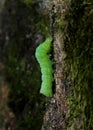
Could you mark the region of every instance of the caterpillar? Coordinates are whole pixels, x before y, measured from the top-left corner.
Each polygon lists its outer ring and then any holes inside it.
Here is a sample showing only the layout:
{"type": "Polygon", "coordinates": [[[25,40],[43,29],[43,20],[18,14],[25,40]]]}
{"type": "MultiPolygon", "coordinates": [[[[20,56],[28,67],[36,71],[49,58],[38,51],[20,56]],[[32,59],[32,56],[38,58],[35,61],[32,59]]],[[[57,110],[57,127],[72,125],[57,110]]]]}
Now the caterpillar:
{"type": "Polygon", "coordinates": [[[42,76],[42,82],[41,86],[40,93],[48,97],[51,97],[53,95],[52,88],[52,83],[54,79],[53,76],[53,71],[52,64],[53,64],[51,60],[50,59],[49,52],[50,54],[52,43],[52,38],[50,37],[48,38],[36,48],[35,56],[37,60],[40,65],[42,76]]]}

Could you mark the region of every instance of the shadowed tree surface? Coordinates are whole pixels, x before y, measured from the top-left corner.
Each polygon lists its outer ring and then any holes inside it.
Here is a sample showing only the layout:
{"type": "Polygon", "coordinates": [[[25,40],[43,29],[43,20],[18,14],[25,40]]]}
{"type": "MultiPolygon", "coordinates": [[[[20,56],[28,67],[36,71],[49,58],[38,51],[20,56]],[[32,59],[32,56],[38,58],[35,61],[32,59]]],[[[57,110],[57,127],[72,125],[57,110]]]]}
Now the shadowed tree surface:
{"type": "Polygon", "coordinates": [[[43,97],[39,94],[40,84],[40,69],[36,62],[34,54],[35,54],[35,49],[36,47],[44,36],[42,29],[42,26],[46,26],[44,24],[44,20],[42,19],[43,15],[38,13],[38,4],[37,2],[31,3],[33,4],[29,7],[24,3],[23,2],[18,0],[16,1],[11,0],[11,1],[6,0],[4,6],[4,8],[2,14],[2,27],[1,25],[2,33],[2,40],[3,44],[2,48],[3,48],[2,54],[4,55],[3,60],[3,62],[5,66],[5,70],[4,70],[6,81],[9,83],[8,106],[12,110],[16,117],[16,128],[14,129],[23,130],[32,129],[36,130],[41,128],[43,116],[45,109],[45,104],[44,97],[42,98],[43,97]]]}
{"type": "Polygon", "coordinates": [[[6,0],[4,6],[2,13],[1,30],[1,44],[0,45],[3,62],[5,67],[4,71],[6,80],[9,84],[8,105],[11,109],[16,117],[17,120],[15,129],[18,130],[81,130],[92,130],[93,128],[93,90],[93,36],[92,38],[93,30],[93,4],[92,0],[52,0],[54,1],[49,0],[43,1],[37,0],[33,1],[25,0],[24,1],[20,0],[9,0],[11,1],[6,0]],[[36,61],[35,56],[35,50],[38,44],[40,44],[50,33],[53,38],[53,50],[52,55],[54,62],[54,76],[55,82],[52,87],[56,89],[52,98],[46,98],[40,95],[39,92],[41,82],[40,75],[40,70],[39,66],[36,61]]]}

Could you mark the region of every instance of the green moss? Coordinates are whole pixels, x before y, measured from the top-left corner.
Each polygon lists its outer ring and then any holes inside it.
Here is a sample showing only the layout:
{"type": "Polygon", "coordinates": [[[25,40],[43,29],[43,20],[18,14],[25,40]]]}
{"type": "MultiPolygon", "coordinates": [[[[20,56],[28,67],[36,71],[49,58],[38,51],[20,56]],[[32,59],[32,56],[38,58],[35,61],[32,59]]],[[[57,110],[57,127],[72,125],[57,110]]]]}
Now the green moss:
{"type": "Polygon", "coordinates": [[[89,130],[93,129],[93,103],[92,105],[93,99],[93,55],[93,39],[92,35],[93,25],[93,5],[92,7],[93,2],[92,0],[86,1],[88,0],[84,1],[80,0],[81,1],[75,0],[77,1],[72,0],[71,3],[71,7],[67,15],[66,14],[67,26],[66,31],[64,34],[65,46],[65,50],[68,56],[67,59],[67,63],[69,63],[69,73],[71,78],[72,84],[72,89],[71,96],[69,99],[70,110],[68,116],[69,121],[68,130],[73,129],[78,130],[89,130]]]}
{"type": "Polygon", "coordinates": [[[48,31],[46,23],[46,20],[43,14],[39,12],[37,7],[38,3],[34,4],[35,3],[30,3],[29,7],[20,0],[7,0],[5,4],[5,13],[7,16],[3,18],[4,24],[4,29],[3,31],[7,32],[9,40],[7,41],[7,45],[4,49],[5,63],[5,73],[6,79],[9,84],[9,90],[8,105],[14,113],[17,118],[16,127],[17,130],[40,130],[41,128],[43,117],[45,110],[44,104],[46,102],[44,97],[42,98],[43,97],[39,94],[40,86],[40,82],[41,82],[40,78],[41,72],[40,74],[40,69],[36,61],[35,56],[35,49],[38,43],[40,43],[42,38],[47,36],[48,35],[48,31]],[[30,5],[32,4],[33,6],[30,5]]]}

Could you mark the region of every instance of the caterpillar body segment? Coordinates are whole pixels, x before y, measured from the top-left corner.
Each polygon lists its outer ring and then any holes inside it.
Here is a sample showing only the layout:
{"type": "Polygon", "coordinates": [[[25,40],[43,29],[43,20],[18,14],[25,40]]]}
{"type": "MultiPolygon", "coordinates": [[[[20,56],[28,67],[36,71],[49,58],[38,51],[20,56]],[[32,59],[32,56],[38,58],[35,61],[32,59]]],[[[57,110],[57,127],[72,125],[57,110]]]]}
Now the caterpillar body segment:
{"type": "Polygon", "coordinates": [[[50,59],[50,55],[49,54],[51,50],[52,44],[52,38],[50,38],[52,37],[48,38],[44,41],[46,42],[44,42],[37,47],[36,50],[35,57],[36,55],[37,60],[40,65],[42,76],[42,82],[40,92],[41,93],[46,96],[49,97],[51,97],[53,95],[52,88],[52,83],[54,79],[53,76],[53,68],[52,67],[53,63],[50,59]]]}

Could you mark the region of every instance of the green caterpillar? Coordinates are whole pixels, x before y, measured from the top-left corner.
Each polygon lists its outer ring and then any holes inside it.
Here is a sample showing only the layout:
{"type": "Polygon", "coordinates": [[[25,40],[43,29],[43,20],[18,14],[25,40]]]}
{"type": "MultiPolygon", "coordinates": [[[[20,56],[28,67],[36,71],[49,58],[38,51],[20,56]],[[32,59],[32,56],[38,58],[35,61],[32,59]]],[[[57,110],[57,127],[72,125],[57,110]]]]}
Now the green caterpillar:
{"type": "Polygon", "coordinates": [[[36,50],[35,57],[36,55],[37,60],[40,65],[42,76],[42,82],[40,92],[41,93],[46,96],[49,97],[51,97],[53,95],[52,88],[52,83],[54,79],[53,78],[53,71],[52,64],[53,64],[51,60],[50,59],[49,52],[50,54],[52,43],[52,38],[50,37],[46,39],[45,42],[44,42],[37,47],[36,50]]]}

